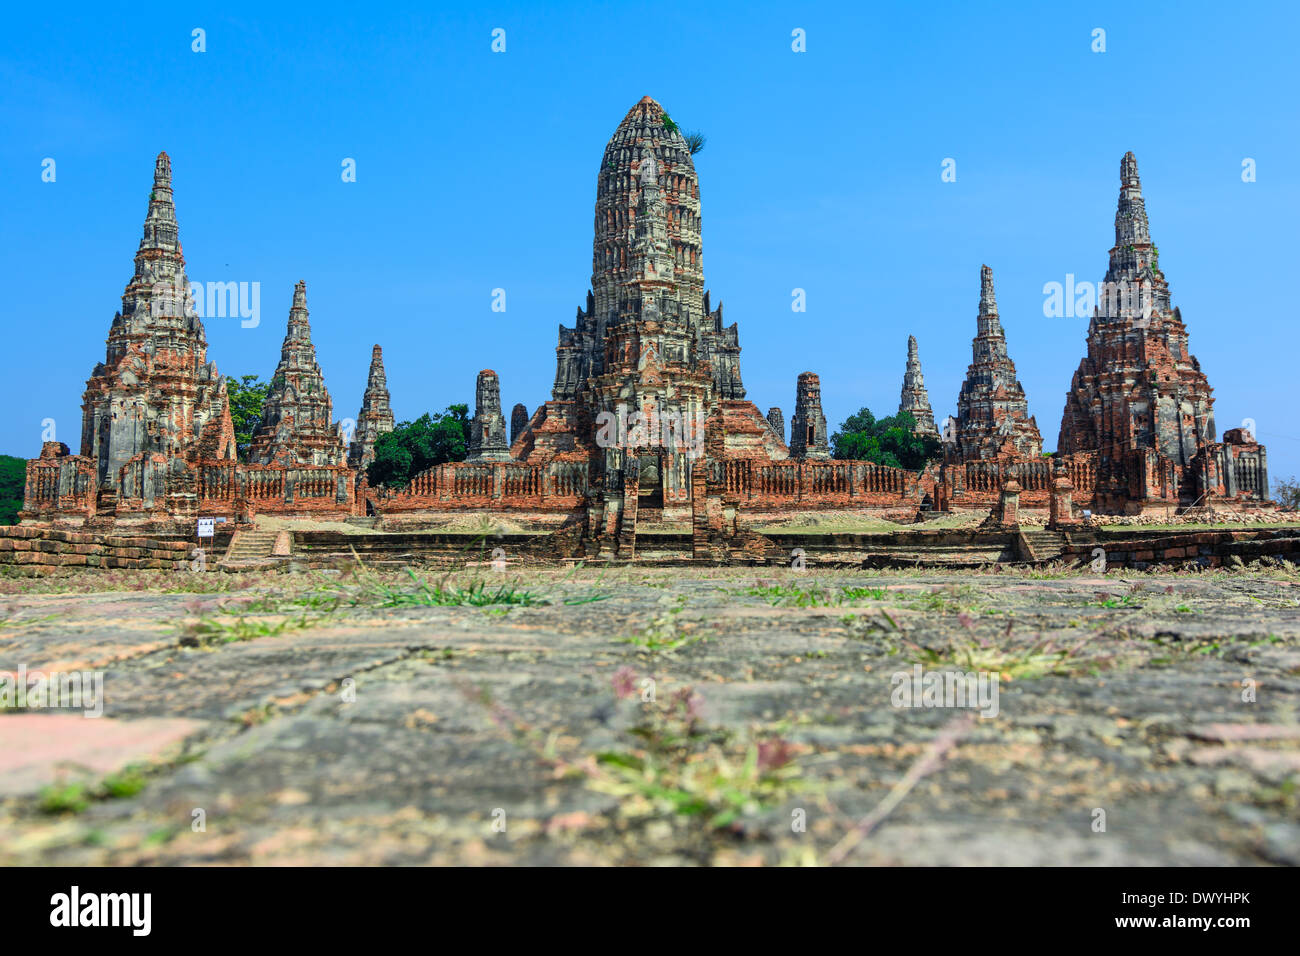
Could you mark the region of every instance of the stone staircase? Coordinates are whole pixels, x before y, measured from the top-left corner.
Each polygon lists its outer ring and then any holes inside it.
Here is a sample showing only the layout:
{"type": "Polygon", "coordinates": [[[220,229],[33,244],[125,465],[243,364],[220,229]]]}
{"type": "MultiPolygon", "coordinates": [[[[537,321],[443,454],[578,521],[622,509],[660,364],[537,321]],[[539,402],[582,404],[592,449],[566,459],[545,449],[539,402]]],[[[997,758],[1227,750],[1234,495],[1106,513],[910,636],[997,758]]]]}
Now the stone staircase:
{"type": "Polygon", "coordinates": [[[260,530],[256,528],[236,531],[226,552],[219,565],[222,570],[247,570],[278,565],[286,561],[286,557],[282,555],[278,556],[274,554],[276,542],[281,533],[273,530],[260,530]]]}
{"type": "Polygon", "coordinates": [[[1024,545],[1021,549],[1021,560],[1032,563],[1044,563],[1060,559],[1065,552],[1068,542],[1066,534],[1035,528],[1022,528],[1021,535],[1024,545]]]}

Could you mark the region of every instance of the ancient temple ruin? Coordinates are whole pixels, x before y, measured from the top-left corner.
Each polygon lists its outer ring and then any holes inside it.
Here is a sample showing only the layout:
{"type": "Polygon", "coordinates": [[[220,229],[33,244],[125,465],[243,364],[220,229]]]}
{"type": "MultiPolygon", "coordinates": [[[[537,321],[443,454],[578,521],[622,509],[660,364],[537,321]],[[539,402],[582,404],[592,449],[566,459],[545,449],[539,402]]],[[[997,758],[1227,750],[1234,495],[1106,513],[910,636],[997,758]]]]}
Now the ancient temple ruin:
{"type": "Polygon", "coordinates": [[[525,405],[521,403],[516,403],[512,409],[511,418],[509,442],[512,446],[519,436],[527,426],[529,420],[529,416],[525,405]]]}
{"type": "Polygon", "coordinates": [[[684,512],[689,503],[690,462],[703,454],[708,423],[712,421],[725,456],[748,459],[785,460],[790,451],[746,395],[740,374],[738,326],[724,326],[722,303],[714,310],[704,286],[698,179],[687,142],[655,101],[646,96],[630,110],[607,145],[598,171],[592,286],[572,328],[561,327],[557,349],[557,371],[551,400],[542,405],[512,443],[511,454],[516,460],[545,465],[567,462],[586,464],[585,475],[601,497],[620,509],[629,477],[634,478],[637,498],[649,509],[684,512]]]}
{"type": "MultiPolygon", "coordinates": [[[[171,160],[164,151],[157,156],[142,238],[135,256],[133,273],[122,296],[122,307],[110,324],[105,361],[94,368],[83,395],[81,457],[93,463],[79,481],[84,493],[99,490],[110,508],[123,494],[171,503],[177,510],[193,504],[194,491],[183,468],[171,468],[170,461],[234,460],[235,444],[225,384],[214,362],[208,362],[205,331],[190,294],[173,198],[171,160]]],[[[68,475],[75,466],[70,461],[63,466],[68,475]]]]}
{"type": "MultiPolygon", "coordinates": [[[[295,287],[286,334],[246,464],[237,461],[224,381],[207,358],[203,327],[189,294],[173,201],[170,160],[160,153],[135,268],[109,332],[106,361],[96,366],[86,386],[81,455],[49,442],[28,465],[23,521],[112,526],[140,523],[190,532],[195,515],[216,516],[243,526],[259,513],[419,521],[420,516],[450,511],[513,512],[575,529],[581,554],[634,556],[638,524],[688,520],[697,557],[723,555],[743,538],[736,515],[824,508],[867,510],[906,521],[927,510],[987,510],[997,525],[1034,509],[1067,526],[1085,509],[1136,512],[1224,501],[1255,505],[1267,500],[1266,450],[1241,428],[1216,441],[1211,390],[1194,357],[1152,244],[1135,159],[1124,156],[1115,243],[1100,302],[1089,326],[1087,352],[1070,386],[1057,454],[1044,457],[1040,434],[1007,349],[989,268],[984,265],[973,355],[943,442],[944,456],[919,472],[833,458],[817,374],[798,374],[788,437],[781,408],[760,412],[742,385],[738,325],[725,323],[704,284],[699,180],[688,143],[660,105],[647,96],[633,106],[607,142],[597,173],[591,285],[572,325],[559,327],[552,395],[531,413],[523,402],[512,407],[508,432],[496,372],[478,373],[467,460],[430,467],[400,488],[370,488],[366,475],[378,438],[396,427],[380,347],[375,345],[359,414],[347,448],[312,343],[304,282],[295,287]]],[[[914,336],[910,337],[899,410],[913,414],[919,434],[938,434],[914,336]]]]}
{"type": "Polygon", "coordinates": [[[1196,503],[1214,499],[1259,500],[1268,498],[1266,453],[1253,436],[1240,429],[1229,430],[1222,443],[1216,440],[1212,390],[1197,360],[1188,350],[1188,334],[1179,308],[1172,306],[1170,288],[1160,264],[1159,251],[1152,238],[1135,157],[1130,151],[1122,158],[1114,244],[1087,336],[1087,351],[1072,379],[1063,414],[1057,450],[1060,455],[1095,453],[1100,508],[1129,511],[1131,502],[1196,503]]]}

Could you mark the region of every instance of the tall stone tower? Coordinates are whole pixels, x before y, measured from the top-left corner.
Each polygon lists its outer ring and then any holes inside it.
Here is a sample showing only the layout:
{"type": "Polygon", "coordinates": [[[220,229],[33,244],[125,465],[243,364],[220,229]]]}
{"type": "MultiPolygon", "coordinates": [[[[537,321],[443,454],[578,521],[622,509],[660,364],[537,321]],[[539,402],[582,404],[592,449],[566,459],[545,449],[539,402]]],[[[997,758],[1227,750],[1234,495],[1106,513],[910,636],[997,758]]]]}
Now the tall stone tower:
{"type": "Polygon", "coordinates": [[[499,380],[494,370],[480,370],[476,382],[476,407],[470,426],[471,430],[466,461],[509,460],[509,445],[507,441],[505,420],[501,410],[499,380]]]}
{"type": "Polygon", "coordinates": [[[207,362],[205,329],[191,298],[173,200],[171,163],[165,151],[157,156],[142,238],[135,256],[134,271],[123,292],[121,310],[114,317],[108,334],[106,360],[94,367],[83,396],[81,455],[97,458],[99,484],[107,490],[120,491],[120,468],[136,455],[157,453],[188,461],[235,458],[234,436],[225,384],[214,363],[207,362]]]}
{"type": "Polygon", "coordinates": [[[795,408],[792,419],[789,446],[790,456],[794,458],[825,459],[830,457],[826,419],[821,405],[819,376],[812,372],[805,372],[798,375],[795,408]]]}
{"type": "Polygon", "coordinates": [[[372,359],[369,369],[367,386],[363,394],[363,400],[355,425],[352,441],[349,448],[348,463],[353,469],[365,470],[374,459],[374,445],[380,435],[393,431],[395,425],[380,345],[374,344],[372,351],[372,359]]]}
{"type": "Polygon", "coordinates": [[[790,450],[746,396],[740,373],[737,325],[724,326],[722,304],[713,309],[702,275],[699,185],[689,145],[660,104],[645,96],[625,116],[606,146],[598,174],[591,288],[572,328],[560,325],[552,397],[528,419],[510,445],[520,460],[555,466],[615,510],[646,514],[688,510],[696,458],[787,459],[790,450]]]}
{"type": "Polygon", "coordinates": [[[704,367],[711,380],[715,399],[744,399],[745,391],[740,376],[737,326],[724,327],[721,302],[714,311],[704,290],[699,185],[689,147],[677,126],[658,103],[646,96],[628,112],[605,148],[597,181],[592,282],[585,309],[579,308],[574,328],[560,327],[554,398],[559,401],[575,401],[589,380],[607,371],[607,334],[639,306],[639,288],[672,298],[672,323],[682,328],[692,347],[660,354],[665,358],[704,367]]]}
{"type": "Polygon", "coordinates": [[[937,437],[939,433],[935,424],[922,372],[917,341],[913,335],[908,336],[908,358],[901,392],[899,412],[909,412],[916,421],[915,433],[919,435],[937,437]]]}
{"type": "Polygon", "coordinates": [[[1029,415],[1025,394],[1008,353],[1005,335],[1001,326],[994,290],[992,271],[986,264],[981,269],[981,290],[976,335],[973,341],[973,359],[958,397],[955,436],[955,441],[947,446],[950,459],[960,461],[1008,457],[1036,458],[1042,454],[1042,440],[1034,418],[1029,415]]]}
{"type": "Polygon", "coordinates": [[[1188,335],[1179,310],[1171,307],[1170,289],[1159,264],[1159,252],[1150,235],[1136,159],[1130,151],[1121,159],[1121,184],[1115,223],[1115,240],[1098,303],[1089,324],[1086,355],[1076,370],[1066,400],[1058,443],[1060,453],[1100,450],[1101,475],[1128,484],[1123,460],[1136,450],[1151,449],[1178,466],[1187,466],[1203,445],[1216,441],[1212,391],[1197,359],[1188,351],[1188,335]]]}
{"type": "Polygon", "coordinates": [[[325,386],[312,341],[305,292],[305,282],[300,280],[295,286],[286,335],[282,344],[281,357],[271,381],[269,391],[263,405],[261,421],[251,440],[248,459],[251,464],[294,466],[334,466],[343,463],[344,451],[341,433],[332,422],[332,401],[325,386]]]}
{"type": "Polygon", "coordinates": [[[683,136],[658,103],[646,96],[633,106],[615,131],[605,149],[598,174],[593,247],[592,287],[596,315],[606,317],[619,309],[622,286],[631,276],[637,232],[636,216],[644,176],[640,161],[648,155],[654,157],[660,191],[658,199],[664,206],[662,254],[672,260],[679,298],[687,312],[697,318],[703,314],[704,279],[703,275],[699,184],[690,150],[683,136]]]}

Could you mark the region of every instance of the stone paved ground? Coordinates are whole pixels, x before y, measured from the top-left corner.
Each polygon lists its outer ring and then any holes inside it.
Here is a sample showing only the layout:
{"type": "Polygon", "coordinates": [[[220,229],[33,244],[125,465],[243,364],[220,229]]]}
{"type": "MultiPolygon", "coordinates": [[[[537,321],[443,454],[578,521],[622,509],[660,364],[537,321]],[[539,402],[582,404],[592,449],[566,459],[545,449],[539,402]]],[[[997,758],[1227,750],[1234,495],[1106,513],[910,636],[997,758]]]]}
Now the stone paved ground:
{"type": "Polygon", "coordinates": [[[168,593],[181,576],[133,575],[0,584],[0,670],[103,668],[106,714],[97,720],[31,709],[0,714],[0,861],[11,864],[763,863],[1119,865],[1300,863],[1300,577],[1279,571],[1116,576],[617,569],[466,571],[423,587],[406,575],[185,575],[179,587],[228,589],[217,593],[168,593]],[[997,716],[980,717],[965,709],[894,707],[894,673],[1000,671],[997,716]]]}

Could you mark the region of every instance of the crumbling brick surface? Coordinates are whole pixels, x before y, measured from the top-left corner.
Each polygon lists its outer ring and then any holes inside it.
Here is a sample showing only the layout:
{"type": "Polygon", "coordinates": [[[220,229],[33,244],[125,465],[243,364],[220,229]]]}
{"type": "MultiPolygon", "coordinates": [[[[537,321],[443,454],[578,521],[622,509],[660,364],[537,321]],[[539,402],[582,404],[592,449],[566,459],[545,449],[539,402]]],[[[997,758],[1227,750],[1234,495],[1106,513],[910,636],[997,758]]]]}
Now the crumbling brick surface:
{"type": "Polygon", "coordinates": [[[1258,530],[1135,531],[1120,530],[1103,533],[1074,532],[1070,534],[1063,558],[1067,563],[1078,566],[1091,565],[1095,568],[1145,570],[1157,568],[1241,568],[1247,565],[1282,568],[1284,560],[1292,565],[1300,564],[1300,532],[1293,528],[1258,530]]]}
{"type": "Polygon", "coordinates": [[[193,566],[189,554],[195,546],[192,541],[68,531],[59,529],[19,525],[12,527],[0,527],[0,565],[22,566],[27,573],[40,574],[63,568],[111,568],[135,570],[188,570],[193,566]]]}

